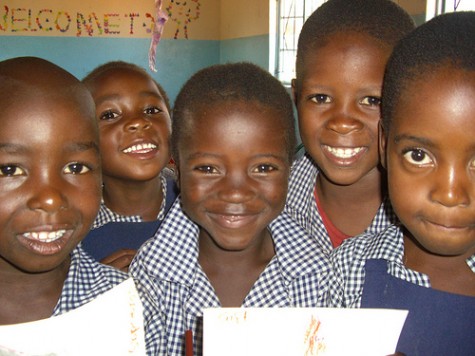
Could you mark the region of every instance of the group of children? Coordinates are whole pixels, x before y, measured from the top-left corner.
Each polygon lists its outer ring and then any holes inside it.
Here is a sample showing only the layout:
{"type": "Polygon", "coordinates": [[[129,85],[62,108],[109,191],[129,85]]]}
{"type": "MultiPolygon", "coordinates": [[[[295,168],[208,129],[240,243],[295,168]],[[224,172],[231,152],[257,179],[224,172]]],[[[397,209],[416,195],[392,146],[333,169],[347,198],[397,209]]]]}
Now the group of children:
{"type": "Polygon", "coordinates": [[[329,0],[308,18],[299,37],[295,80],[291,83],[293,99],[279,81],[265,70],[248,63],[220,64],[200,70],[183,85],[171,110],[164,90],[141,67],[116,61],[98,67],[80,82],[59,67],[38,58],[18,58],[0,62],[1,85],[0,192],[3,202],[0,269],[1,293],[0,325],[43,319],[79,307],[127,278],[126,270],[134,279],[143,303],[148,355],[183,355],[185,331],[192,330],[194,354],[201,355],[204,307],[356,307],[409,309],[409,313],[396,350],[407,355],[453,354],[470,356],[475,348],[475,89],[475,12],[442,15],[416,28],[409,15],[391,0],[329,0]],[[296,144],[293,105],[297,108],[299,129],[306,153],[294,163],[296,144]],[[173,173],[166,168],[172,155],[177,167],[173,173]]]}

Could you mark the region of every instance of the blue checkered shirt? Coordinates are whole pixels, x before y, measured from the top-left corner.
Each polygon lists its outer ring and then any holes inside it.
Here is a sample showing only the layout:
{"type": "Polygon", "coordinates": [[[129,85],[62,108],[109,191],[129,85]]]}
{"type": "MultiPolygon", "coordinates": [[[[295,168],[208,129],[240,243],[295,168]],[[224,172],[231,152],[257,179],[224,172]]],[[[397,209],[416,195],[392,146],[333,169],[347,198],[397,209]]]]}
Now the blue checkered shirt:
{"type": "Polygon", "coordinates": [[[112,267],[101,264],[96,261],[80,247],[76,247],[72,252],[70,266],[59,300],[53,312],[53,317],[77,308],[91,301],[100,295],[127,279],[129,275],[112,267]]]}
{"type": "MultiPolygon", "coordinates": [[[[383,259],[388,261],[388,273],[395,277],[427,288],[431,287],[428,276],[419,272],[406,268],[403,262],[404,250],[403,233],[397,225],[393,225],[376,235],[370,234],[364,234],[346,241],[338,248],[333,251],[330,257],[332,268],[329,279],[328,297],[327,301],[329,306],[334,307],[360,307],[364,281],[365,277],[365,264],[367,259],[383,259]]],[[[475,274],[475,253],[466,261],[468,266],[475,274]]]]}
{"type": "MultiPolygon", "coordinates": [[[[318,211],[314,195],[314,191],[318,172],[318,168],[307,152],[302,157],[295,161],[292,166],[286,205],[284,210],[301,226],[311,235],[315,237],[321,245],[321,247],[328,255],[333,249],[331,241],[322,219],[318,211]]],[[[370,233],[377,233],[383,230],[396,221],[396,217],[389,202],[388,197],[381,205],[369,227],[364,231],[370,233]]]]}
{"type": "MultiPolygon", "coordinates": [[[[142,222],[141,216],[137,215],[121,215],[110,210],[105,204],[102,200],[98,214],[93,224],[91,229],[96,229],[108,223],[115,222],[142,222]]],[[[163,198],[160,210],[156,220],[163,220],[166,214],[165,210],[167,189],[167,185],[166,174],[161,173],[160,177],[162,193],[164,198],[163,198]]]]}
{"type": "MultiPolygon", "coordinates": [[[[188,328],[194,332],[194,355],[202,355],[202,310],[208,307],[220,307],[220,303],[213,287],[198,262],[198,245],[199,227],[188,218],[181,209],[181,201],[179,197],[174,204],[154,237],[143,245],[132,262],[129,271],[135,280],[144,305],[144,315],[148,355],[184,355],[184,333],[188,328]]],[[[329,266],[327,257],[320,250],[317,242],[283,212],[269,227],[274,242],[276,254],[262,273],[243,302],[242,307],[309,307],[322,306],[329,266]]]]}

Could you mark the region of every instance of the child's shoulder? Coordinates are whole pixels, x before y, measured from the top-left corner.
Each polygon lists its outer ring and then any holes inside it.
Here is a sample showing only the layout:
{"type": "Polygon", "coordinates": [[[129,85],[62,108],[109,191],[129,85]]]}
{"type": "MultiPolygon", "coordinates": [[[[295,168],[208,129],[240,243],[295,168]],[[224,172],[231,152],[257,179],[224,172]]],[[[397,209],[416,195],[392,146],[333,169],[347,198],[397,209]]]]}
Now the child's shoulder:
{"type": "Polygon", "coordinates": [[[316,164],[309,154],[310,153],[304,152],[304,154],[294,160],[291,167],[291,177],[311,176],[316,175],[318,171],[316,164]]]}
{"type": "Polygon", "coordinates": [[[171,207],[155,234],[141,246],[131,264],[130,271],[143,270],[155,278],[176,280],[193,272],[191,266],[197,265],[198,255],[198,242],[199,228],[182,210],[180,196],[173,203],[171,207]]]}
{"type": "Polygon", "coordinates": [[[65,283],[81,283],[94,294],[94,290],[105,291],[122,282],[128,278],[128,274],[110,266],[102,264],[98,262],[79,246],[71,253],[71,264],[69,273],[65,283]]]}
{"type": "Polygon", "coordinates": [[[282,259],[283,257],[290,264],[295,263],[301,267],[305,265],[320,272],[328,267],[328,256],[324,249],[316,238],[312,236],[290,216],[287,212],[284,211],[268,226],[273,238],[277,256],[282,259]]]}
{"type": "Polygon", "coordinates": [[[332,251],[330,255],[330,259],[334,265],[351,265],[364,263],[367,259],[375,259],[398,260],[403,252],[403,235],[398,225],[394,224],[379,232],[375,233],[368,232],[345,240],[342,245],[332,251]]]}
{"type": "Polygon", "coordinates": [[[60,299],[55,310],[55,314],[60,314],[77,308],[93,300],[100,295],[106,292],[127,279],[128,275],[121,271],[112,267],[101,264],[95,260],[78,245],[71,253],[71,262],[67,277],[64,283],[60,299]]]}
{"type": "Polygon", "coordinates": [[[296,160],[294,162],[291,167],[291,171],[289,180],[289,184],[287,197],[286,208],[291,207],[298,210],[305,206],[309,198],[312,199],[314,187],[318,173],[318,170],[316,165],[309,155],[306,153],[296,160]]]}

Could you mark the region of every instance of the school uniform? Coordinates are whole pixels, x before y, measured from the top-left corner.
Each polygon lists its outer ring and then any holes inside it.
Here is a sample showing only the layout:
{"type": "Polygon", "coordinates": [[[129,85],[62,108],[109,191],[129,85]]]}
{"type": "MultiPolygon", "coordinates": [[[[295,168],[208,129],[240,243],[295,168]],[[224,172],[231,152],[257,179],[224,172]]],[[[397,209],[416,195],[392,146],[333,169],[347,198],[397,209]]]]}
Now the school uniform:
{"type": "MultiPolygon", "coordinates": [[[[198,247],[199,227],[187,217],[181,209],[181,200],[178,198],[154,237],[141,247],[129,268],[130,274],[134,277],[145,308],[146,339],[149,355],[182,355],[184,350],[184,332],[189,329],[193,331],[194,341],[194,355],[202,355],[202,312],[204,308],[221,306],[213,287],[198,262],[198,247]]],[[[269,226],[275,247],[275,255],[263,271],[243,302],[241,307],[314,307],[324,305],[323,297],[325,296],[328,261],[326,256],[322,254],[316,241],[283,212],[269,226]]]]}
{"type": "Polygon", "coordinates": [[[81,244],[82,248],[98,261],[121,249],[132,249],[137,250],[143,243],[154,235],[177,196],[178,190],[175,180],[161,175],[161,187],[164,198],[157,219],[153,221],[145,221],[138,215],[121,215],[112,211],[102,202],[97,216],[90,231],[81,244]]]}
{"type": "Polygon", "coordinates": [[[53,317],[75,309],[93,300],[97,297],[119,284],[128,278],[127,274],[116,269],[99,263],[86,253],[82,248],[78,246],[71,252],[71,260],[69,270],[59,299],[53,311],[53,317]]]}
{"type": "MultiPolygon", "coordinates": [[[[428,276],[405,267],[403,262],[404,252],[403,233],[397,226],[393,225],[386,230],[376,235],[366,234],[345,241],[330,257],[333,269],[330,273],[328,296],[329,307],[356,307],[408,309],[409,313],[399,340],[397,350],[409,356],[418,355],[475,355],[475,297],[463,296],[432,289],[428,276]]],[[[468,267],[475,273],[475,253],[466,262],[468,267]]]]}
{"type": "MultiPolygon", "coordinates": [[[[307,152],[292,165],[286,204],[284,211],[288,213],[293,219],[318,241],[324,251],[329,255],[334,248],[317,207],[314,193],[317,177],[319,173],[318,169],[315,163],[307,152]]],[[[388,198],[386,197],[382,203],[371,223],[365,231],[369,233],[377,233],[384,230],[389,226],[397,221],[397,219],[394,213],[388,198]]]]}

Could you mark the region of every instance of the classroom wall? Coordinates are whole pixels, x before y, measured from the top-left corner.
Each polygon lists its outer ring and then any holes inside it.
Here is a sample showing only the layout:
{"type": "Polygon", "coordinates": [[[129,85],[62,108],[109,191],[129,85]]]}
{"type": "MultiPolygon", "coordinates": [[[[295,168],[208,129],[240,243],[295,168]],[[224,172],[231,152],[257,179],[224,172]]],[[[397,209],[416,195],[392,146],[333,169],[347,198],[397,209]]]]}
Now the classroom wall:
{"type": "MultiPolygon", "coordinates": [[[[119,60],[130,61],[148,69],[148,54],[151,41],[153,20],[156,16],[154,0],[111,0],[107,1],[83,0],[41,0],[0,0],[0,60],[18,56],[36,56],[51,60],[81,78],[98,65],[111,60],[119,60]]],[[[220,0],[190,0],[186,2],[173,0],[163,0],[162,9],[169,15],[156,55],[157,73],[149,71],[163,86],[173,101],[182,85],[188,77],[201,68],[221,62],[220,0]]],[[[240,43],[225,43],[224,60],[234,60],[241,51],[233,47],[249,45],[240,43]]],[[[249,48],[247,58],[252,60],[255,56],[249,48]]],[[[246,58],[241,52],[240,58],[246,58]]]]}
{"type": "Polygon", "coordinates": [[[232,61],[250,61],[257,64],[266,69],[269,69],[269,0],[221,0],[220,22],[221,20],[220,29],[221,36],[220,51],[220,59],[221,63],[232,61]]]}
{"type": "MultiPolygon", "coordinates": [[[[17,56],[36,56],[51,60],[81,78],[96,66],[111,60],[125,60],[148,69],[148,55],[152,35],[153,21],[157,16],[154,0],[111,0],[107,1],[85,0],[0,0],[0,60],[17,56]]],[[[157,72],[149,71],[154,78],[161,83],[173,101],[184,82],[199,69],[213,64],[237,61],[251,61],[268,70],[272,67],[273,54],[269,53],[270,43],[276,34],[270,28],[269,18],[270,6],[275,6],[276,2],[271,0],[163,0],[162,9],[169,17],[166,23],[156,56],[157,72]]],[[[399,4],[407,9],[417,18],[423,20],[425,9],[425,0],[396,0],[399,4]]]]}

